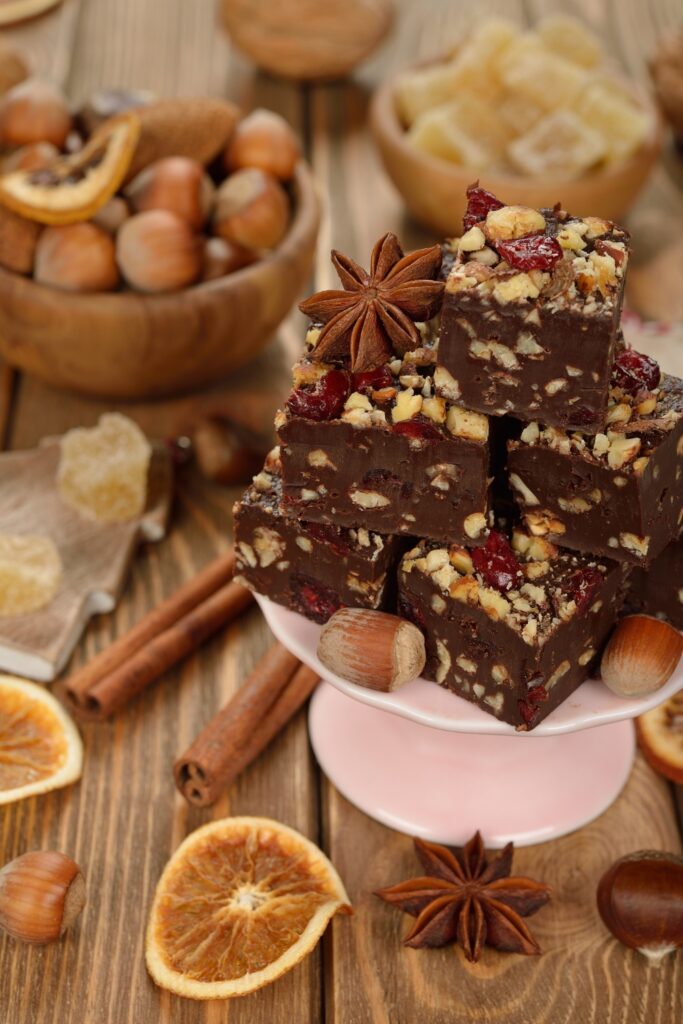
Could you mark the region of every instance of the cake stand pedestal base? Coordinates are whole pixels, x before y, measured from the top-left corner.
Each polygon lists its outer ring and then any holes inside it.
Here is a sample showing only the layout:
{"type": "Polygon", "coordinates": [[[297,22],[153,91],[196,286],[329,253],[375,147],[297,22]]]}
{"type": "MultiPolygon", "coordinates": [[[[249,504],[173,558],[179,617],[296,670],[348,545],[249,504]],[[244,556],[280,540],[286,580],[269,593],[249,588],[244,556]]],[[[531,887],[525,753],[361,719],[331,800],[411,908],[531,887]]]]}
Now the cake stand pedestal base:
{"type": "Polygon", "coordinates": [[[354,700],[327,683],[321,681],[313,697],[309,715],[310,738],[320,766],[340,792],[365,813],[392,828],[411,835],[453,845],[462,845],[479,828],[488,847],[500,847],[512,839],[518,846],[539,843],[569,833],[596,818],[615,800],[629,776],[634,756],[634,728],[629,720],[551,737],[509,736],[457,733],[429,727],[354,700]]]}

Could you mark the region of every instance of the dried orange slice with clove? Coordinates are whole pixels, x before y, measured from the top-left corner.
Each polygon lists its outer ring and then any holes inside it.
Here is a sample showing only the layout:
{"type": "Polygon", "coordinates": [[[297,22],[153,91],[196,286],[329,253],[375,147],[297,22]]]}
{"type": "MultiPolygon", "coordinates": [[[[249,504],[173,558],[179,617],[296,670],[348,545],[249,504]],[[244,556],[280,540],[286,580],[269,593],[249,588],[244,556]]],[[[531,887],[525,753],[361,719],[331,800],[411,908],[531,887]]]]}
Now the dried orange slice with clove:
{"type": "Polygon", "coordinates": [[[683,689],[654,709],[636,718],[636,729],[638,744],[645,758],[654,770],[677,784],[683,784],[683,689]]]}
{"type": "Polygon", "coordinates": [[[140,122],[136,113],[131,111],[122,114],[106,122],[77,154],[58,157],[46,166],[38,169],[13,171],[0,178],[0,202],[22,216],[41,223],[53,225],[66,224],[88,219],[116,192],[127,173],[140,136],[140,122]]]}
{"type": "Polygon", "coordinates": [[[311,841],[287,826],[266,818],[238,817],[212,822],[189,835],[172,856],[159,881],[150,917],[146,941],[146,963],[156,984],[181,996],[196,999],[218,999],[245,995],[271,982],[295,966],[314,948],[330,919],[338,912],[351,912],[344,886],[330,861],[311,841]]]}
{"type": "Polygon", "coordinates": [[[43,687],[19,678],[0,675],[0,805],[12,802],[68,785],[80,778],[82,767],[82,743],[76,726],[59,702],[43,687]]]}

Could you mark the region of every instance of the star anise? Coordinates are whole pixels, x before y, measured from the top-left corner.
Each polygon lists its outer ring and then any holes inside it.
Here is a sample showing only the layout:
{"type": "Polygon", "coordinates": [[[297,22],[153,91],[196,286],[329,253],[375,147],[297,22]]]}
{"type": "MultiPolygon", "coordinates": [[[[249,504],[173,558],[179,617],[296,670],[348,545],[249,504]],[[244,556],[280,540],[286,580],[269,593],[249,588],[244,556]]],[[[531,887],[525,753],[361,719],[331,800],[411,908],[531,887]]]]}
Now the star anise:
{"type": "Polygon", "coordinates": [[[394,353],[401,355],[420,346],[422,340],[414,321],[425,321],[434,317],[440,306],[445,283],[433,279],[439,271],[442,257],[440,245],[436,245],[404,255],[397,238],[393,233],[387,233],[373,247],[369,274],[350,258],[333,249],[331,258],[344,290],[323,290],[301,303],[299,307],[303,313],[324,325],[310,357],[315,360],[349,359],[351,371],[362,372],[375,369],[390,360],[394,353]]]}
{"type": "Polygon", "coordinates": [[[469,961],[478,961],[484,943],[501,951],[538,955],[540,949],[523,919],[539,910],[550,899],[550,887],[526,877],[510,876],[514,844],[508,843],[497,855],[490,857],[485,851],[479,831],[460,852],[418,838],[414,840],[416,852],[427,874],[378,891],[375,895],[415,917],[415,923],[403,941],[411,948],[438,947],[457,940],[469,961]]]}

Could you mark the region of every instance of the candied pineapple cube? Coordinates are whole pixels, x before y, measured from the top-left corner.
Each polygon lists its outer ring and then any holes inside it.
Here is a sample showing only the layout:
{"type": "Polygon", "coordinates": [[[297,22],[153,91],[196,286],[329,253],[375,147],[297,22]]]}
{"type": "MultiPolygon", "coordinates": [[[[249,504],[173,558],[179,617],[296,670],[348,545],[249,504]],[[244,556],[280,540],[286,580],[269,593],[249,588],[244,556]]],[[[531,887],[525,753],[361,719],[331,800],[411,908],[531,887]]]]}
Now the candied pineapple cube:
{"type": "Polygon", "coordinates": [[[588,126],[574,113],[568,110],[558,110],[547,115],[528,132],[511,143],[508,148],[508,156],[515,167],[523,173],[536,176],[543,175],[553,175],[569,178],[578,177],[596,164],[605,156],[607,148],[602,136],[588,126]]]}
{"type": "Polygon", "coordinates": [[[513,46],[508,48],[503,58],[499,71],[502,82],[512,94],[541,107],[547,111],[570,105],[589,81],[589,73],[566,59],[543,49],[540,43],[534,44],[532,40],[515,55],[513,46]]]}
{"type": "Polygon", "coordinates": [[[499,163],[504,155],[506,146],[511,137],[511,132],[492,106],[476,97],[460,97],[450,103],[426,112],[415,122],[408,134],[409,139],[417,148],[436,156],[479,169],[499,163]]]}
{"type": "Polygon", "coordinates": [[[56,547],[49,537],[43,536],[0,534],[0,617],[30,613],[47,605],[55,595],[60,585],[62,570],[61,560],[56,547]]]}
{"type": "Polygon", "coordinates": [[[420,115],[430,109],[450,101],[457,93],[461,83],[461,74],[452,62],[406,73],[399,78],[396,88],[395,97],[399,115],[406,126],[411,126],[420,115]]]}
{"type": "Polygon", "coordinates": [[[148,472],[152,449],[144,434],[134,422],[117,412],[101,416],[98,425],[92,428],[78,428],[68,431],[61,440],[61,455],[57,477],[60,494],[65,502],[86,516],[105,522],[121,522],[135,518],[143,512],[146,504],[148,472]]]}
{"type": "Polygon", "coordinates": [[[601,46],[597,37],[578,20],[568,15],[556,14],[542,19],[537,28],[538,35],[547,48],[578,65],[587,69],[593,68],[600,63],[602,56],[601,46]]]}
{"type": "Polygon", "coordinates": [[[643,143],[650,126],[649,118],[636,104],[625,95],[621,95],[617,89],[602,82],[593,82],[577,96],[573,107],[585,123],[603,136],[607,147],[607,161],[614,162],[624,159],[632,154],[643,143]]]}
{"type": "Polygon", "coordinates": [[[546,113],[544,108],[518,95],[508,94],[496,107],[502,120],[508,128],[513,136],[522,134],[532,128],[546,113]]]}

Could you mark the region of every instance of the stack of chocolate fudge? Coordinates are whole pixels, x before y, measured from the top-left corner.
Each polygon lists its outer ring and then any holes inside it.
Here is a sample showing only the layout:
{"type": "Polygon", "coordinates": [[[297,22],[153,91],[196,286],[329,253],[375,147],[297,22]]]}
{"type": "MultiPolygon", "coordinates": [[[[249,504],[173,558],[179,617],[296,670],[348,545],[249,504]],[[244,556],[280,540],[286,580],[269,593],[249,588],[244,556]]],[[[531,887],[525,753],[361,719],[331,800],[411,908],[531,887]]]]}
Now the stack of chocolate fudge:
{"type": "Polygon", "coordinates": [[[625,606],[668,618],[683,628],[683,381],[662,372],[654,360],[625,346],[619,324],[630,245],[626,231],[599,217],[574,217],[562,210],[509,206],[475,184],[468,191],[462,237],[404,256],[394,235],[385,235],[373,249],[369,272],[337,251],[331,257],[344,288],[315,294],[300,307],[311,317],[304,354],[294,369],[293,390],[275,422],[279,444],[234,510],[238,576],[247,586],[320,623],[343,605],[397,611],[424,631],[428,658],[424,675],[521,730],[533,728],[592,672],[613,624],[625,606]]]}

